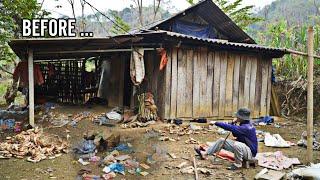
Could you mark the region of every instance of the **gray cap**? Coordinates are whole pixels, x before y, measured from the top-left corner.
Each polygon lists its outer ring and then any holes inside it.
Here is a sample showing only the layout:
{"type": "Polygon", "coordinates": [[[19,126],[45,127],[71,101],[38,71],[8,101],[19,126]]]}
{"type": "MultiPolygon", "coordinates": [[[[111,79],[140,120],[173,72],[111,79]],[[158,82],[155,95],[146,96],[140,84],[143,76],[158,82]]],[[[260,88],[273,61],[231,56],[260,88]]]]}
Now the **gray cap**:
{"type": "Polygon", "coordinates": [[[236,116],[236,117],[240,119],[249,121],[251,120],[250,117],[251,111],[247,108],[241,108],[237,111],[236,116]]]}

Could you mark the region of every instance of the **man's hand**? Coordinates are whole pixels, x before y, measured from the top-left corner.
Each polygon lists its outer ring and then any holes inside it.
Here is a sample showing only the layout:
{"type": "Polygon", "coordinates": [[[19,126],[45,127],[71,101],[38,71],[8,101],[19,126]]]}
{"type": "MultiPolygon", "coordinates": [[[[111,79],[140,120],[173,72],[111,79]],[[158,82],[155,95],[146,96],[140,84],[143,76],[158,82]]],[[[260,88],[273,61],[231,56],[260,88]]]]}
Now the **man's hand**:
{"type": "Polygon", "coordinates": [[[234,118],[231,123],[232,125],[233,123],[233,125],[238,123],[238,118],[234,118]]]}

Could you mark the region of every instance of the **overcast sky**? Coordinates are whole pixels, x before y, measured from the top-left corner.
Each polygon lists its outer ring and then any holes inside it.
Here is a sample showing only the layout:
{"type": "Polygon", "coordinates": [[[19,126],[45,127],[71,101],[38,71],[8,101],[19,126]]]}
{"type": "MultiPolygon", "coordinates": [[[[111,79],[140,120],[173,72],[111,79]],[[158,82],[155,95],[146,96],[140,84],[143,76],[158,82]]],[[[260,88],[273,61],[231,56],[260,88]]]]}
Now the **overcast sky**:
{"type": "MultiPolygon", "coordinates": [[[[72,12],[70,6],[70,5],[67,0],[44,0],[44,2],[43,7],[47,10],[51,12],[54,17],[58,17],[62,15],[66,15],[67,16],[72,17],[72,12]],[[57,8],[58,5],[63,7],[57,8]]],[[[115,10],[121,10],[126,7],[130,7],[130,4],[132,4],[132,0],[87,0],[87,1],[98,9],[102,11],[104,11],[108,9],[115,10]]],[[[258,8],[262,8],[264,6],[269,4],[276,0],[244,0],[244,5],[254,5],[258,8]]],[[[187,0],[171,0],[172,4],[176,9],[177,10],[182,10],[190,6],[186,1],[187,0]]],[[[80,0],[73,0],[75,1],[75,5],[76,15],[79,16],[81,15],[80,0]]],[[[92,14],[92,10],[88,5],[85,9],[85,14],[92,14]]],[[[151,0],[143,0],[146,2],[154,2],[151,0]]],[[[37,1],[42,2],[42,0],[37,1]]]]}

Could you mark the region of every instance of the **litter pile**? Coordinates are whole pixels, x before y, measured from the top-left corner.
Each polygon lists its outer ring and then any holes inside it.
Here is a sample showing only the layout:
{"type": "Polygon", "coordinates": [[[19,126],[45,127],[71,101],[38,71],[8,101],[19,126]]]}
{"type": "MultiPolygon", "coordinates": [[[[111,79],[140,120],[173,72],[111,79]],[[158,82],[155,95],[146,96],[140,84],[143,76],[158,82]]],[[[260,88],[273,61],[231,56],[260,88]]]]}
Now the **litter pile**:
{"type": "Polygon", "coordinates": [[[310,166],[301,168],[295,169],[290,173],[287,175],[292,179],[320,179],[320,164],[311,164],[310,166]]]}
{"type": "Polygon", "coordinates": [[[117,123],[121,122],[122,118],[123,120],[122,113],[122,109],[118,108],[115,108],[110,111],[111,112],[105,113],[100,114],[102,115],[97,116],[92,119],[94,123],[101,125],[109,126],[113,126],[117,123]]]}
{"type": "Polygon", "coordinates": [[[116,178],[117,174],[126,175],[126,172],[133,175],[147,176],[149,173],[145,171],[151,168],[148,165],[143,163],[139,163],[132,155],[134,151],[130,143],[120,143],[120,136],[111,134],[108,138],[104,138],[98,134],[94,134],[89,136],[86,135],[81,143],[74,148],[74,152],[80,157],[78,161],[80,163],[84,166],[88,165],[92,163],[96,163],[99,167],[103,167],[102,171],[104,175],[94,175],[90,169],[83,169],[79,171],[77,179],[111,179],[116,178]],[[96,152],[107,152],[107,155],[102,157],[97,156],[96,152]],[[101,149],[101,145],[105,147],[105,149],[101,149]]]}
{"type": "Polygon", "coordinates": [[[9,158],[13,157],[22,159],[27,155],[27,161],[34,162],[38,162],[45,159],[52,159],[61,155],[62,152],[67,153],[68,144],[64,141],[58,137],[49,136],[44,134],[40,129],[36,128],[25,131],[20,132],[22,133],[16,135],[12,137],[7,137],[5,142],[0,143],[0,158],[9,158]]]}
{"type": "MultiPolygon", "coordinates": [[[[320,133],[316,132],[314,132],[313,135],[313,150],[320,150],[320,141],[319,143],[320,137],[320,133]]],[[[298,146],[307,147],[307,133],[308,132],[304,131],[301,136],[301,138],[298,142],[297,144],[298,146]]]]}

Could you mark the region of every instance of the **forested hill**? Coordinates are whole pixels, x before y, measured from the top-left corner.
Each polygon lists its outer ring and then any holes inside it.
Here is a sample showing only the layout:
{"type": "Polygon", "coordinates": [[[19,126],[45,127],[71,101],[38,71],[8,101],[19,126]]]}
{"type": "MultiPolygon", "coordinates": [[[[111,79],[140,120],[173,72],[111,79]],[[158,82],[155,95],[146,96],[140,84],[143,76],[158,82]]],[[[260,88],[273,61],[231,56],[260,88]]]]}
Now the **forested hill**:
{"type": "Polygon", "coordinates": [[[258,28],[262,27],[266,27],[267,24],[274,23],[278,22],[282,20],[285,20],[288,26],[297,25],[306,25],[306,24],[310,25],[319,24],[320,22],[320,0],[276,0],[271,4],[266,6],[259,11],[258,10],[257,16],[261,17],[266,20],[258,24],[254,27],[258,28]]]}

